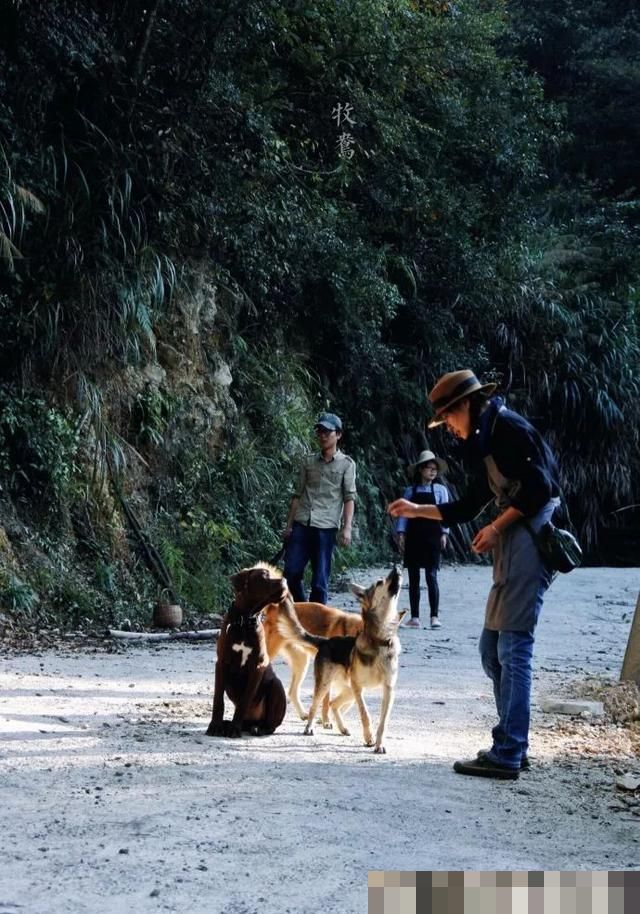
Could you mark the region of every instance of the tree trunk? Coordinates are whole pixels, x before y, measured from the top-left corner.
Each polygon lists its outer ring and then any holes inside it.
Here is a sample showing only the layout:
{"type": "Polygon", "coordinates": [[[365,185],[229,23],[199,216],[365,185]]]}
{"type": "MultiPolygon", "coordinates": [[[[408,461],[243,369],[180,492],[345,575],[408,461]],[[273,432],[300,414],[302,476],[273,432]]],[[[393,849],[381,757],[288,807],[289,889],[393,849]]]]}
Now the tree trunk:
{"type": "Polygon", "coordinates": [[[146,14],[143,24],[135,45],[129,68],[129,74],[133,83],[137,85],[140,80],[143,68],[144,62],[155,20],[163,0],[151,0],[147,7],[146,14]]]}
{"type": "Polygon", "coordinates": [[[639,593],[624,659],[620,678],[622,681],[627,680],[633,681],[640,687],[640,593],[639,593]]]}

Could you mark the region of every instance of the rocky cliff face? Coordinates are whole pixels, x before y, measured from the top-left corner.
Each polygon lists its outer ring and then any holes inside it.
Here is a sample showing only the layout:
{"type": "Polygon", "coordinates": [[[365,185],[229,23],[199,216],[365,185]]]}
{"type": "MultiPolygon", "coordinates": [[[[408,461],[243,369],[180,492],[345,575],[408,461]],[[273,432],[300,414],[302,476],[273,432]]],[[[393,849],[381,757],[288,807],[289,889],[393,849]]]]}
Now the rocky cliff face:
{"type": "Polygon", "coordinates": [[[196,268],[154,330],[155,346],[143,365],[101,366],[95,370],[96,411],[83,416],[72,402],[62,406],[63,394],[52,390],[45,393],[45,400],[66,413],[79,432],[72,457],[74,464],[72,483],[63,494],[50,492],[40,500],[28,487],[0,493],[0,627],[59,623],[64,626],[112,621],[121,615],[144,618],[162,582],[149,562],[142,536],[166,568],[153,539],[158,513],[173,511],[177,523],[180,509],[175,488],[177,471],[198,455],[200,461],[214,467],[224,449],[229,431],[237,424],[238,410],[231,394],[233,372],[224,354],[229,344],[230,320],[221,317],[214,287],[196,268]]]}

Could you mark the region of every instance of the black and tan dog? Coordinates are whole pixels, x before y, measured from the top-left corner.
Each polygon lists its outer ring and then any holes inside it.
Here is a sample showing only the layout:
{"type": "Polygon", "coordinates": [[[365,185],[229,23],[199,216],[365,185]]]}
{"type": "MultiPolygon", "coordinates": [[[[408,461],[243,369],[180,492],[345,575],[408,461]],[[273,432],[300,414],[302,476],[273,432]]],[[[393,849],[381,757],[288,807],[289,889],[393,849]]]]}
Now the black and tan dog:
{"type": "MultiPolygon", "coordinates": [[[[315,686],[305,734],[312,734],[315,717],[322,704],[325,727],[329,725],[325,708],[327,696],[332,693],[336,696],[329,702],[339,730],[344,736],[349,734],[341,715],[356,701],[360,713],[365,746],[375,745],[375,753],[385,753],[384,740],[387,725],[394,699],[400,649],[397,629],[405,613],[398,614],[397,605],[401,583],[401,574],[395,566],[387,577],[366,588],[353,584],[351,589],[360,602],[363,628],[357,636],[337,637],[323,639],[307,635],[303,642],[313,644],[317,649],[314,665],[315,686]],[[383,692],[380,719],[374,744],[370,718],[363,696],[363,690],[368,688],[382,688],[383,692]]],[[[299,637],[290,624],[288,616],[281,614],[277,625],[294,641],[299,637]]]]}
{"type": "MultiPolygon", "coordinates": [[[[295,627],[293,636],[289,633],[290,627],[283,629],[278,623],[280,616],[288,611],[288,605],[283,602],[265,607],[263,619],[267,649],[271,661],[280,654],[291,668],[291,678],[288,691],[289,698],[300,718],[305,721],[308,716],[301,703],[300,696],[300,687],[306,674],[309,663],[316,653],[317,647],[308,641],[301,641],[295,627]]],[[[363,626],[361,613],[346,612],[336,608],[313,602],[294,602],[295,613],[303,629],[312,635],[320,636],[325,639],[339,636],[356,635],[361,631],[363,626]]]]}
{"type": "Polygon", "coordinates": [[[263,609],[271,603],[282,603],[282,613],[288,618],[291,630],[296,632],[298,638],[303,644],[310,636],[300,627],[286,583],[279,572],[264,563],[260,563],[252,568],[244,569],[231,577],[234,593],[233,604],[223,620],[218,641],[212,716],[207,732],[211,736],[240,737],[243,731],[256,735],[272,735],[282,722],[286,711],[286,697],[283,685],[272,668],[266,646],[265,635],[261,618],[263,609]],[[224,721],[224,698],[225,694],[236,707],[231,721],[224,721]]]}

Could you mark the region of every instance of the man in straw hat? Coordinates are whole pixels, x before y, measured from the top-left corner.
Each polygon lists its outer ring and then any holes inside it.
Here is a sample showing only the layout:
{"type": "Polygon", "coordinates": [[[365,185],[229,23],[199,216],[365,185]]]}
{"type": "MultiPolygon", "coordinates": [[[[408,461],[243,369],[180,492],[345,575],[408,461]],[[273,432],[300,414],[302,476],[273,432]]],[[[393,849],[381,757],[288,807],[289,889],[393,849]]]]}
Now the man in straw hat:
{"type": "Polygon", "coordinates": [[[558,468],[549,447],[529,421],[507,408],[501,398],[493,395],[496,384],[480,382],[471,370],[460,370],[443,375],[428,395],[435,414],[429,428],[442,424],[463,442],[463,459],[470,469],[481,470],[475,485],[458,500],[440,505],[418,505],[402,498],[389,505],[391,516],[422,517],[452,523],[468,522],[478,515],[489,500],[494,500],[498,515],[476,533],[471,547],[478,554],[493,551],[493,584],[487,601],[484,626],[479,645],[483,668],[493,683],[498,722],[492,732],[492,746],[471,759],[454,763],[457,773],[504,779],[517,779],[521,770],[529,768],[528,748],[534,631],[551,576],[542,561],[532,536],[521,520],[525,519],[534,532],[550,519],[559,502],[558,468]]]}

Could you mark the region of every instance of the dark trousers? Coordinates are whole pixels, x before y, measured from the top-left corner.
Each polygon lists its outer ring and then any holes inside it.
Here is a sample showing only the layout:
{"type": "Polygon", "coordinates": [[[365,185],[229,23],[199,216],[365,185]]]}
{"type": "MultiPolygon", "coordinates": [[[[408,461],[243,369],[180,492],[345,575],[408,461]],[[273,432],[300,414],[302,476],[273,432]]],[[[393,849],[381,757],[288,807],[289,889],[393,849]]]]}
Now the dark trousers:
{"type": "Polygon", "coordinates": [[[311,561],[312,575],[310,601],[326,604],[328,596],[328,585],[332,559],[336,538],[336,528],[322,529],[304,525],[296,522],[293,526],[292,533],[286,543],[284,574],[294,601],[304,603],[307,599],[303,585],[303,578],[306,565],[311,561]]]}
{"type": "MultiPolygon", "coordinates": [[[[421,568],[412,565],[407,567],[409,582],[409,597],[411,613],[412,618],[418,618],[419,614],[421,583],[420,576],[421,568]]],[[[437,617],[439,609],[439,587],[437,575],[439,567],[425,568],[425,580],[427,588],[431,617],[437,617]]]]}

